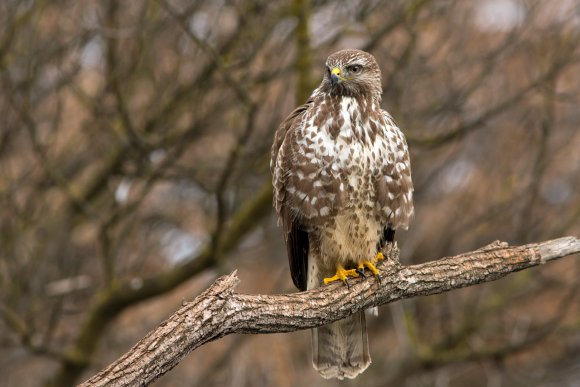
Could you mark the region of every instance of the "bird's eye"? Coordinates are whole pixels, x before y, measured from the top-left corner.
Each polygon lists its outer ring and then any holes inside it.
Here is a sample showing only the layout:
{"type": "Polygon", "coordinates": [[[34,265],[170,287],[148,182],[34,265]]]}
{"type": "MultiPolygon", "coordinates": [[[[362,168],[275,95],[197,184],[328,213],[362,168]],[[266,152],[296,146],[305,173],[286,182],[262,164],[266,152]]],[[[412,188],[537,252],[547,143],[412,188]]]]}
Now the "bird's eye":
{"type": "Polygon", "coordinates": [[[362,66],[360,65],[352,65],[347,67],[350,73],[357,74],[361,72],[362,68],[362,66]]]}

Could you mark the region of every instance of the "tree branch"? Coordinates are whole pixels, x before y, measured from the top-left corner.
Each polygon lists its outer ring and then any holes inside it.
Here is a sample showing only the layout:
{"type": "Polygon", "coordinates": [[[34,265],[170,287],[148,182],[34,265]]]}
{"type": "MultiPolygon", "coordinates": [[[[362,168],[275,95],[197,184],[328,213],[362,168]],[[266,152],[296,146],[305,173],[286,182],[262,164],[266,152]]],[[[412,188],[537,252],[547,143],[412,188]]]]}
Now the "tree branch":
{"type": "Polygon", "coordinates": [[[204,344],[232,333],[265,333],[288,332],[321,326],[336,321],[361,310],[407,298],[434,294],[496,280],[508,274],[552,261],[562,257],[580,252],[580,239],[572,236],[538,243],[511,247],[502,242],[496,242],[474,251],[417,265],[403,266],[398,263],[398,248],[390,246],[385,253],[387,259],[381,266],[380,278],[354,279],[349,288],[338,283],[299,293],[276,295],[249,295],[234,293],[239,280],[235,273],[217,279],[210,288],[190,302],[185,302],[177,312],[146,336],[122,357],[80,386],[124,386],[147,385],[174,367],[186,354],[204,344]]]}

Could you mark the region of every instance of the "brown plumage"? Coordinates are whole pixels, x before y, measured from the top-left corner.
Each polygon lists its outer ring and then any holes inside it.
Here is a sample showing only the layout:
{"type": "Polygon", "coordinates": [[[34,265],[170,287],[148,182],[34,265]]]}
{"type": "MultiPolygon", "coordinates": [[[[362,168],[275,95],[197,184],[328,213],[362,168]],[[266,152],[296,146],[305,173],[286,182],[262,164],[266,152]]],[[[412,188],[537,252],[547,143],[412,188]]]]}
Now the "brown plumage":
{"type": "MultiPolygon", "coordinates": [[[[408,149],[403,135],[389,114],[380,108],[382,90],[380,70],[373,56],[360,50],[343,50],[329,56],[321,85],[315,90],[307,102],[293,111],[277,130],[273,144],[271,166],[274,188],[274,202],[279,221],[283,227],[293,282],[301,291],[321,286],[323,279],[332,276],[339,267],[355,267],[364,260],[372,260],[379,246],[392,240],[395,229],[407,228],[413,213],[412,194],[413,190],[408,149]]],[[[364,312],[313,330],[313,364],[323,377],[353,378],[369,366],[370,360],[364,312]]]]}

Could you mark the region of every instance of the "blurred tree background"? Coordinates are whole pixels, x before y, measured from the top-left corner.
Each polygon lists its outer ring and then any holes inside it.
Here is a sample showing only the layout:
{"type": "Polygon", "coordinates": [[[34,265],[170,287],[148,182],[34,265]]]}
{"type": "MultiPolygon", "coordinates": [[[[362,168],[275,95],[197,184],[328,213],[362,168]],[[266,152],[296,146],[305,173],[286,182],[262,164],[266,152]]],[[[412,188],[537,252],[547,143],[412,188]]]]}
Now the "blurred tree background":
{"type": "MultiPolygon", "coordinates": [[[[274,293],[293,292],[282,237],[271,208],[269,151],[276,126],[319,84],[326,56],[340,48],[361,48],[375,55],[383,71],[383,107],[390,111],[409,140],[415,185],[416,216],[409,231],[397,234],[405,265],[475,249],[499,238],[514,245],[580,233],[580,7],[575,0],[521,0],[257,1],[145,0],[137,1],[5,0],[0,3],[0,359],[1,386],[70,385],[85,379],[129,349],[138,339],[177,309],[183,299],[192,299],[219,275],[238,268],[242,292],[274,293]]],[[[368,322],[373,365],[353,382],[323,381],[311,367],[310,333],[228,337],[200,348],[155,384],[159,386],[333,386],[342,384],[368,386],[577,386],[580,376],[580,261],[571,258],[492,283],[436,296],[401,302],[380,308],[379,317],[368,322]]]]}

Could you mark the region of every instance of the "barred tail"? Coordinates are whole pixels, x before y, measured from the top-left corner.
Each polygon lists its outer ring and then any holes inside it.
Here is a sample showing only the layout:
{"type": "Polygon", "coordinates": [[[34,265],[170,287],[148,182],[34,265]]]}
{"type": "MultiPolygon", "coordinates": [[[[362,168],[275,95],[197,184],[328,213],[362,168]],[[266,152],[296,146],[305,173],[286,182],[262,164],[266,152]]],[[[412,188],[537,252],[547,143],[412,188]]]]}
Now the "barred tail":
{"type": "Polygon", "coordinates": [[[368,345],[364,310],[337,322],[318,328],[312,329],[313,365],[316,370],[325,378],[336,378],[340,379],[349,378],[354,378],[365,370],[371,362],[368,345]]]}

